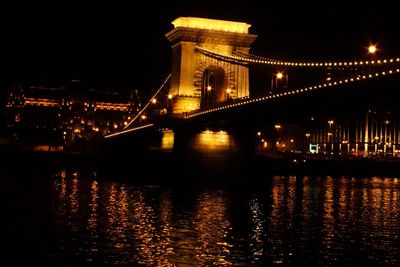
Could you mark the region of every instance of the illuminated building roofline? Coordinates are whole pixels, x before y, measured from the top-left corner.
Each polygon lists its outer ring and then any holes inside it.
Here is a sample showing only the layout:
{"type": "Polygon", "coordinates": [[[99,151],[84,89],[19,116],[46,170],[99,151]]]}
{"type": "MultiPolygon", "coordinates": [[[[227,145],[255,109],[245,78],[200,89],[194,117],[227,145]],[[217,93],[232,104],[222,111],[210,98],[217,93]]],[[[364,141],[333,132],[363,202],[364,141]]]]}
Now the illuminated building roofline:
{"type": "Polygon", "coordinates": [[[188,28],[203,29],[207,30],[218,31],[238,33],[242,33],[247,34],[251,25],[243,22],[238,22],[221,20],[201,18],[195,17],[179,17],[172,22],[175,28],[181,27],[188,28]]]}

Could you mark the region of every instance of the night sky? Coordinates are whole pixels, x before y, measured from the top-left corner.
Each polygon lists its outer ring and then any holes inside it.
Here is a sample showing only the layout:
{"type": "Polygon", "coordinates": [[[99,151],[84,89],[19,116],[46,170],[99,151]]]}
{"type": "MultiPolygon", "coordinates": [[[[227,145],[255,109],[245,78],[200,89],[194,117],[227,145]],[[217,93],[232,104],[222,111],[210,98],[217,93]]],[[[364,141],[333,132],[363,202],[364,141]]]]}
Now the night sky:
{"type": "Polygon", "coordinates": [[[355,59],[365,57],[367,47],[370,42],[377,43],[380,55],[400,55],[400,35],[397,10],[393,5],[378,1],[371,5],[365,1],[357,5],[355,2],[319,1],[319,4],[297,0],[295,4],[283,1],[265,1],[261,7],[259,1],[246,0],[241,2],[225,1],[164,1],[160,4],[155,1],[141,1],[140,6],[137,1],[116,1],[84,3],[88,1],[52,1],[47,4],[35,2],[1,4],[0,11],[1,48],[0,53],[1,81],[6,83],[13,80],[32,81],[65,81],[79,78],[91,87],[136,88],[143,92],[154,91],[170,71],[170,47],[163,34],[172,29],[171,21],[180,16],[192,16],[240,21],[252,24],[250,32],[259,36],[253,46],[253,52],[270,57],[286,59],[355,59]]]}

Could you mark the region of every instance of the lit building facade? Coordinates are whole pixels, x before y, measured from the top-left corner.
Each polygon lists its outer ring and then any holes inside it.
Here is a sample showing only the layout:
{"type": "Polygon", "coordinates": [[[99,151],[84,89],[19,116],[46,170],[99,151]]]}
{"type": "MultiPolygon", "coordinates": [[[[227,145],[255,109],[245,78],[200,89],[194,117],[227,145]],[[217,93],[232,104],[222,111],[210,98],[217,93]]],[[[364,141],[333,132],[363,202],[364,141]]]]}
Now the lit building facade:
{"type": "Polygon", "coordinates": [[[11,139],[18,142],[31,145],[35,148],[46,150],[59,150],[79,142],[106,135],[120,128],[138,112],[141,106],[138,90],[132,90],[128,92],[104,91],[84,88],[73,84],[69,87],[61,86],[24,86],[18,85],[11,89],[7,96],[5,105],[6,123],[11,139]]]}
{"type": "Polygon", "coordinates": [[[305,135],[307,143],[317,145],[319,153],[339,155],[366,156],[400,156],[400,117],[398,113],[387,111],[381,111],[367,110],[367,111],[354,114],[351,116],[351,120],[339,120],[337,121],[332,119],[318,122],[316,119],[305,135]]]}
{"type": "Polygon", "coordinates": [[[179,17],[172,22],[174,28],[165,35],[171,44],[172,52],[171,84],[169,93],[172,101],[172,113],[178,116],[191,111],[201,108],[209,107],[230,100],[249,96],[249,72],[247,64],[238,64],[230,62],[222,62],[212,57],[208,56],[205,51],[210,50],[220,53],[233,56],[236,53],[248,53],[250,49],[250,45],[254,42],[257,36],[249,33],[250,24],[240,22],[219,20],[191,17],[179,17]]]}

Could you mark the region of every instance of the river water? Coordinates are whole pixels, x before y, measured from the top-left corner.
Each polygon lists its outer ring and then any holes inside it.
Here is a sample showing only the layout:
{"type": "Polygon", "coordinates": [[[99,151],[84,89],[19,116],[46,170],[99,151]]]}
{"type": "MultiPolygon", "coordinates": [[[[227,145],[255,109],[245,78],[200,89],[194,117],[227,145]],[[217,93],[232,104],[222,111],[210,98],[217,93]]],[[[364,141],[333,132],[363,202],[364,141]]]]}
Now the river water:
{"type": "Polygon", "coordinates": [[[369,264],[380,265],[400,265],[400,177],[272,175],[259,173],[258,177],[244,177],[241,183],[211,183],[199,181],[192,183],[136,183],[134,172],[122,180],[119,176],[103,177],[97,169],[78,169],[69,167],[46,171],[3,171],[2,180],[4,239],[4,266],[217,266],[234,265],[238,266],[297,265],[317,266],[336,265],[348,266],[369,264]]]}

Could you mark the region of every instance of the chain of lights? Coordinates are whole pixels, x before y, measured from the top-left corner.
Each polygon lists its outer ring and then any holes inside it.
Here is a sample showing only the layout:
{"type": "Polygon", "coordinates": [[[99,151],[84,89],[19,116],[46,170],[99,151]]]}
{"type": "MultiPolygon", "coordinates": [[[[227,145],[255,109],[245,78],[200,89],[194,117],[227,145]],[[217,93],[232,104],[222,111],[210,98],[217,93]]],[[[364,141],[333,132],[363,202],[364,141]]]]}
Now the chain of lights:
{"type": "Polygon", "coordinates": [[[249,59],[258,60],[256,59],[267,61],[274,62],[278,62],[278,60],[269,58],[267,58],[263,56],[252,54],[237,50],[234,50],[233,53],[236,56],[243,57],[249,59]]]}
{"type": "MultiPolygon", "coordinates": [[[[275,66],[280,66],[303,67],[363,67],[380,66],[386,64],[391,64],[400,63],[400,58],[379,59],[375,60],[357,61],[344,61],[336,62],[338,61],[324,62],[306,62],[284,61],[270,59],[259,56],[249,54],[246,57],[234,55],[228,55],[220,53],[204,48],[205,47],[196,46],[197,49],[204,54],[220,58],[227,60],[240,61],[238,62],[250,63],[263,64],[275,66]]],[[[244,54],[241,52],[242,56],[244,54]]]]}
{"type": "Polygon", "coordinates": [[[165,86],[170,79],[171,78],[171,74],[169,74],[162,84],[156,92],[150,99],[146,104],[132,120],[123,128],[124,130],[132,124],[147,108],[157,96],[165,86]]]}
{"type": "Polygon", "coordinates": [[[239,99],[239,101],[235,103],[229,104],[214,108],[206,110],[197,110],[190,112],[185,115],[185,119],[188,119],[199,116],[222,110],[230,109],[246,105],[263,101],[269,101],[273,99],[284,97],[291,95],[295,95],[314,90],[326,88],[359,81],[378,77],[383,76],[391,75],[396,73],[400,73],[400,68],[391,70],[378,72],[373,73],[373,74],[352,76],[351,78],[336,81],[332,81],[328,83],[324,83],[312,86],[305,87],[300,89],[295,89],[285,92],[252,99],[251,98],[245,99],[239,99]]]}
{"type": "Polygon", "coordinates": [[[129,132],[137,131],[138,130],[151,127],[155,125],[153,124],[148,124],[134,128],[126,130],[125,130],[111,134],[107,135],[105,135],[105,138],[115,137],[116,136],[129,132]]]}

